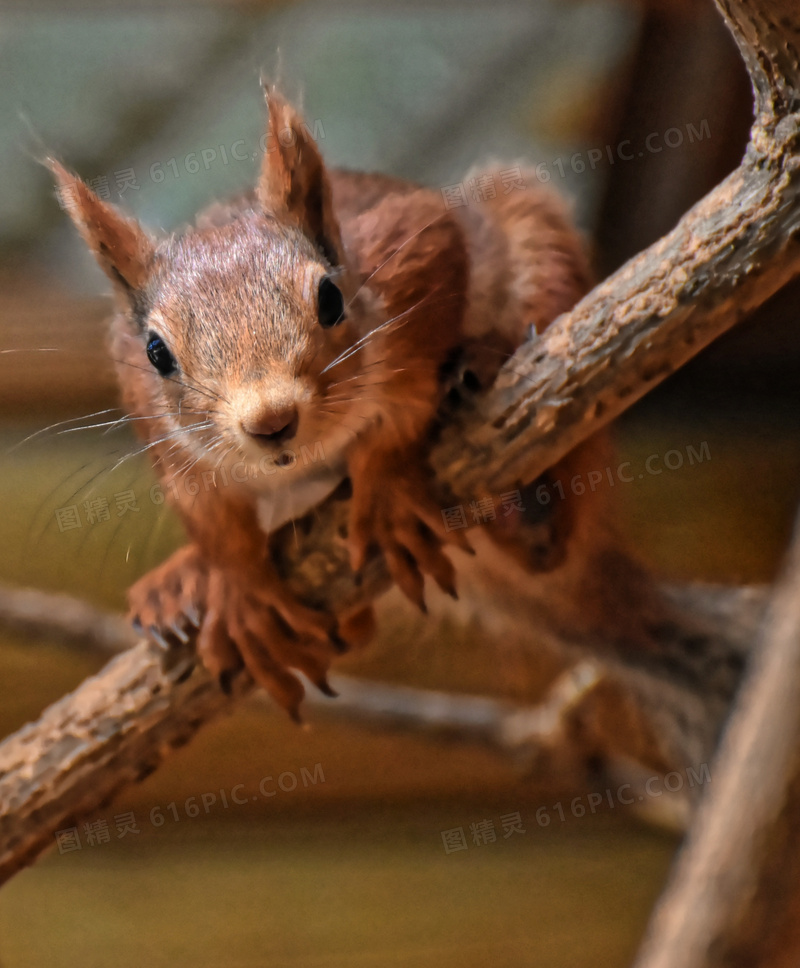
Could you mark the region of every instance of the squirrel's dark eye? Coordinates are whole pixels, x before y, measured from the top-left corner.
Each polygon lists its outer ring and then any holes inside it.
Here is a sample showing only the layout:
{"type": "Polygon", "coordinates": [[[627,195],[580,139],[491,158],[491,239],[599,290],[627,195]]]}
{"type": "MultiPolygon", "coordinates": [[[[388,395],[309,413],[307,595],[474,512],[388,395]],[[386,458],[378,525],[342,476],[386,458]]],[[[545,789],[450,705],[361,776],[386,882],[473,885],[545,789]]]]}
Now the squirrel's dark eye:
{"type": "Polygon", "coordinates": [[[320,281],[318,291],[318,317],[320,325],[325,328],[330,328],[341,322],[344,317],[344,301],[343,294],[327,274],[320,281]]]}
{"type": "Polygon", "coordinates": [[[149,336],[146,348],[147,355],[151,363],[159,373],[165,376],[173,372],[178,367],[175,359],[160,336],[152,333],[149,336]]]}

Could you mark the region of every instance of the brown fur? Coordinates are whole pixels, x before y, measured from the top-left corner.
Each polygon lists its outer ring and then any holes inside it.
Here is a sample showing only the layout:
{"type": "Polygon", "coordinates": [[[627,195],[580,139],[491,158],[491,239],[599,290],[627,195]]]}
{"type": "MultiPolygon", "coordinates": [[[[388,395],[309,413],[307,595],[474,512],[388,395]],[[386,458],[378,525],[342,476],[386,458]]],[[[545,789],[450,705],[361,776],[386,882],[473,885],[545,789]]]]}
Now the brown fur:
{"type": "MultiPolygon", "coordinates": [[[[348,539],[353,567],[359,569],[374,544],[383,552],[393,579],[422,608],[424,575],[455,596],[455,574],[443,544],[466,545],[459,532],[445,533],[439,508],[431,498],[425,456],[426,438],[441,399],[440,368],[456,346],[477,345],[492,374],[532,327],[541,330],[585,292],[589,275],[580,243],[558,199],[532,188],[456,215],[446,212],[439,193],[381,176],[328,171],[293,109],[274,92],[268,96],[270,133],[294,132],[294,139],[273,137],[255,194],[234,204],[214,206],[183,234],[156,242],[54,161],[53,169],[70,215],[117,289],[122,310],[113,325],[113,345],[124,401],[146,441],[193,543],[131,588],[131,614],[154,635],[169,638],[188,620],[199,625],[198,651],[209,670],[221,675],[242,665],[295,715],[303,690],[290,668],[301,669],[325,690],[325,673],[337,638],[334,618],[307,608],[290,595],[272,568],[263,514],[313,484],[298,472],[261,479],[257,468],[281,453],[285,444],[262,435],[293,412],[299,415],[292,448],[325,444],[326,485],[348,474],[354,487],[348,539]],[[325,330],[317,322],[316,289],[325,273],[335,280],[347,305],[345,321],[325,330]],[[183,486],[187,473],[214,470],[231,478],[238,461],[249,470],[244,480],[192,494],[183,486]],[[162,376],[151,365],[145,348],[153,333],[161,337],[179,365],[174,374],[162,376]]],[[[593,515],[603,513],[596,500],[577,499],[534,527],[537,556],[526,552],[525,524],[487,531],[498,546],[511,550],[528,572],[557,569],[576,536],[591,543],[593,515]]]]}

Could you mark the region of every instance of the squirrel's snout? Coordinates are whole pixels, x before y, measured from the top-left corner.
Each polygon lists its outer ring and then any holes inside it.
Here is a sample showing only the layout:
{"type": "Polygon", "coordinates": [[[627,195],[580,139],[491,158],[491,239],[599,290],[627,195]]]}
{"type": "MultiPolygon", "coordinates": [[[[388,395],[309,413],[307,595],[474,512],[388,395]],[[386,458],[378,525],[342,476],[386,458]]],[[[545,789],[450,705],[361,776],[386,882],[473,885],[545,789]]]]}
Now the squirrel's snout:
{"type": "Polygon", "coordinates": [[[261,443],[283,443],[293,438],[296,434],[299,420],[299,416],[296,406],[291,406],[278,411],[266,410],[255,414],[249,415],[240,422],[243,431],[250,437],[261,443]]]}

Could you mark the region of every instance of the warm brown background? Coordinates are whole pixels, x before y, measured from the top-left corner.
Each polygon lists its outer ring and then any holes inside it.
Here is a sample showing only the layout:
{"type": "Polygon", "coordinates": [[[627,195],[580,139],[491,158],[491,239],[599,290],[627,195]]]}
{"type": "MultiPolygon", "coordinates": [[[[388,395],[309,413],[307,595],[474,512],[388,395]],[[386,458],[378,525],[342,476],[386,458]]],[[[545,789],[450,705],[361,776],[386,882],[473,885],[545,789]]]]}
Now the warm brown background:
{"type": "MultiPolygon", "coordinates": [[[[0,578],[76,594],[121,609],[126,585],[181,540],[176,523],[146,498],[153,479],[131,453],[136,447],[125,431],[60,433],[54,422],[116,405],[105,350],[106,288],[59,209],[37,157],[50,148],[88,179],[106,175],[115,199],[115,172],[133,167],[140,187],[122,201],[152,227],[176,227],[207,201],[248,184],[258,159],[222,164],[219,145],[257,147],[263,116],[257,80],[262,67],[303,101],[307,118],[322,123],[321,147],[330,162],[393,172],[440,187],[456,184],[473,161],[523,158],[543,165],[555,187],[571,195],[603,275],[670,227],[684,210],[736,164],[744,147],[751,109],[744,72],[711,4],[521,3],[462,4],[225,4],[117,7],[106,3],[0,12],[0,281],[0,389],[3,455],[0,578]],[[60,534],[55,509],[132,488],[141,497],[139,514],[60,534]],[[213,149],[218,155],[194,174],[185,161],[213,149]]],[[[675,845],[674,837],[637,825],[630,811],[560,822],[553,806],[588,792],[529,781],[485,752],[318,721],[302,732],[255,700],[206,732],[157,774],[94,818],[110,822],[112,842],[43,860],[0,893],[0,966],[135,965],[373,965],[623,966],[630,957],[675,845]],[[312,771],[321,763],[325,782],[188,820],[184,800],[241,784],[254,793],[262,776],[312,771]],[[446,856],[439,831],[518,811],[527,834],[446,856]],[[117,840],[112,817],[133,809],[142,833],[117,840]],[[172,802],[184,819],[153,828],[149,813],[172,802]],[[534,819],[542,803],[553,821],[544,829],[534,819]]],[[[647,456],[708,444],[709,460],[628,484],[616,493],[630,534],[666,577],[738,581],[769,581],[778,566],[799,492],[797,287],[792,286],[619,421],[620,458],[640,468],[647,456]]],[[[513,695],[540,691],[555,666],[548,657],[511,655],[455,632],[431,634],[389,599],[396,631],[356,664],[354,671],[413,684],[513,695]]],[[[97,660],[37,642],[0,640],[0,732],[10,732],[97,667],[97,660]]]]}

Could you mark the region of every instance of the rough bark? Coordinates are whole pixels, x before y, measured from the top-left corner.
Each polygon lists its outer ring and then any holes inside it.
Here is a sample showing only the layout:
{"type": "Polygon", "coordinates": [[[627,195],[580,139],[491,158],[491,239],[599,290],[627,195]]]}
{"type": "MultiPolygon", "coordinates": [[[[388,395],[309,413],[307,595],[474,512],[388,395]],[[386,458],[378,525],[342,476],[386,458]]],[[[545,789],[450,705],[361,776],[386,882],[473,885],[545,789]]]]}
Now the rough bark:
{"type": "Polygon", "coordinates": [[[658,907],[636,968],[757,968],[789,968],[800,964],[800,707],[800,525],[786,571],[771,600],[755,659],[724,737],[708,795],[699,812],[667,890],[658,907]]]}
{"type": "MultiPolygon", "coordinates": [[[[720,749],[709,798],[704,802],[651,924],[635,968],[789,968],[800,963],[800,665],[800,529],[798,525],[785,573],[775,590],[767,612],[760,643],[720,749]]],[[[795,149],[800,131],[800,10],[788,0],[770,3],[753,0],[717,0],[746,62],[754,87],[756,120],[746,162],[763,160],[768,167],[778,144],[788,153],[795,149]]],[[[796,162],[786,169],[788,178],[796,181],[796,162]]]]}
{"type": "MultiPolygon", "coordinates": [[[[798,16],[789,0],[719,3],[748,64],[756,93],[756,121],[742,166],[683,218],[670,234],[623,267],[512,359],[488,398],[445,433],[432,458],[440,480],[465,498],[531,481],[580,442],[617,415],[800,271],[798,180],[797,58],[798,16]]],[[[180,683],[179,668],[164,672],[156,649],[140,643],[0,747],[0,781],[6,876],[37,855],[51,840],[53,831],[101,804],[125,783],[154,768],[168,748],[185,741],[200,724],[230,702],[201,671],[180,683]]],[[[353,584],[335,531],[343,502],[330,501],[311,522],[301,542],[286,542],[283,562],[297,588],[318,604],[367,601],[387,586],[384,570],[375,564],[358,589],[353,584]]],[[[658,690],[658,675],[640,667],[625,680],[644,702],[658,690]]],[[[244,675],[234,686],[237,696],[250,688],[244,675]]]]}
{"type": "Polygon", "coordinates": [[[519,349],[489,396],[464,427],[452,428],[434,457],[438,475],[462,498],[483,491],[498,493],[534,479],[586,437],[619,414],[731,326],[749,314],[798,273],[800,262],[800,165],[797,92],[798,11],[789,0],[769,5],[750,2],[719,4],[745,58],[756,91],[756,118],[742,165],[680,219],[673,231],[631,260],[590,293],[570,312],[556,320],[540,337],[519,349]]]}
{"type": "MultiPolygon", "coordinates": [[[[171,654],[169,667],[160,648],[145,641],[128,649],[29,724],[0,744],[0,885],[55,843],[54,834],[103,806],[125,785],[142,779],[156,769],[171,749],[185,744],[201,726],[250,690],[253,682],[243,673],[234,682],[234,692],[229,698],[203,669],[196,666],[192,652],[171,654]]],[[[552,754],[565,755],[569,748],[585,752],[597,749],[612,757],[641,758],[645,722],[630,730],[631,716],[640,716],[652,693],[675,693],[675,704],[683,713],[695,697],[666,681],[660,669],[609,667],[583,662],[558,680],[543,703],[528,707],[486,697],[462,696],[382,685],[335,676],[330,681],[341,696],[333,701],[309,694],[308,703],[324,705],[329,716],[484,745],[532,766],[545,764],[552,754]]],[[[107,653],[124,647],[128,631],[122,619],[63,596],[0,586],[0,623],[23,634],[69,642],[107,653]],[[91,638],[80,639],[81,627],[91,629],[91,638]]],[[[668,592],[682,608],[741,654],[759,616],[763,597],[759,590],[694,586],[668,592]]],[[[696,750],[697,728],[690,725],[685,735],[676,734],[674,760],[661,769],[699,767],[712,750],[696,750]]]]}
{"type": "Polygon", "coordinates": [[[82,817],[109,801],[122,786],[142,779],[154,770],[170,749],[185,744],[204,723],[249,689],[251,684],[244,674],[237,679],[232,697],[228,698],[208,675],[185,675],[193,670],[193,658],[179,658],[169,671],[163,668],[163,655],[153,643],[142,642],[110,661],[100,673],[84,681],[76,691],[49,707],[37,722],[27,725],[0,744],[0,884],[54,843],[54,832],[75,824],[82,817]]]}

